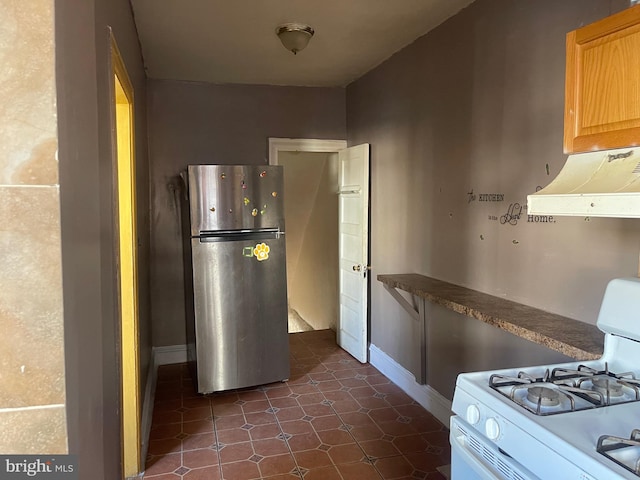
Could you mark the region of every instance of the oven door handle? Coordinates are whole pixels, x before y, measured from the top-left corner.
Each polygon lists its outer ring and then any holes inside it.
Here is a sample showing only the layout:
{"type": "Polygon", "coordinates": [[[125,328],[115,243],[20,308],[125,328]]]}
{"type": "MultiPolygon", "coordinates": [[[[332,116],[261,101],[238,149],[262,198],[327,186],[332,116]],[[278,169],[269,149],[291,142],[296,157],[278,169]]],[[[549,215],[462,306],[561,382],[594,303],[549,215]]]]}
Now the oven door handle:
{"type": "MultiPolygon", "coordinates": [[[[507,477],[497,476],[495,472],[489,469],[466,445],[465,436],[456,436],[451,443],[452,448],[463,462],[469,467],[470,467],[480,480],[506,480],[507,477]]],[[[451,480],[459,480],[455,476],[455,466],[452,465],[454,477],[453,475],[451,480]]]]}

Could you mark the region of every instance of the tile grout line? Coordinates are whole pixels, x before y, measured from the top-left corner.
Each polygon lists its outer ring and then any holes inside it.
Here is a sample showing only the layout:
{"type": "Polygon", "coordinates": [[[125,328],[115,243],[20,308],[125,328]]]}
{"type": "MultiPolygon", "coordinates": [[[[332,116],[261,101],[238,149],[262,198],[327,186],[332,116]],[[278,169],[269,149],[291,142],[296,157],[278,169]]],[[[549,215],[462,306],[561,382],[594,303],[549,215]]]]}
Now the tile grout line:
{"type": "MultiPolygon", "coordinates": [[[[180,452],[180,460],[181,468],[185,468],[184,463],[184,445],[183,441],[184,439],[183,435],[185,434],[184,429],[184,412],[181,412],[181,434],[180,443],[181,447],[180,452]]],[[[184,381],[183,368],[180,371],[180,378],[181,400],[181,405],[182,409],[185,409],[184,386],[184,381]]],[[[179,475],[182,480],[184,478],[182,474],[179,475]]]]}
{"type": "Polygon", "coordinates": [[[214,436],[214,443],[216,446],[216,454],[218,462],[217,465],[220,480],[224,479],[223,478],[222,466],[219,445],[220,443],[218,437],[218,432],[216,422],[216,418],[214,412],[212,399],[213,398],[209,397],[209,403],[214,436]]]}
{"type": "Polygon", "coordinates": [[[64,408],[66,404],[45,404],[43,405],[39,405],[20,407],[14,407],[0,408],[0,413],[16,413],[29,411],[40,410],[52,409],[59,408],[64,408]]]}
{"type": "MultiPolygon", "coordinates": [[[[327,398],[323,391],[320,390],[318,386],[321,382],[316,381],[309,377],[311,381],[317,382],[312,385],[316,388],[317,392],[321,394],[324,399],[329,405],[334,415],[338,418],[342,425],[346,428],[348,424],[345,423],[343,419],[333,406],[333,402],[327,398]]],[[[330,373],[320,356],[313,354],[313,359],[321,364],[325,368],[325,372],[316,372],[319,373],[329,373],[337,381],[341,383],[339,379],[335,377],[334,373],[330,373]]],[[[364,458],[368,459],[369,458],[360,444],[349,429],[346,431],[360,450],[364,458]]],[[[336,464],[330,456],[332,464],[335,466],[338,473],[341,477],[344,480],[344,477],[336,464]]],[[[374,464],[369,462],[378,474],[381,480],[383,478],[374,464]]],[[[360,463],[358,462],[350,462],[353,463],[360,463]]]]}
{"type": "MultiPolygon", "coordinates": [[[[362,379],[366,386],[372,389],[375,393],[385,395],[385,397],[382,398],[387,406],[383,408],[389,408],[394,411],[397,417],[407,417],[404,415],[393,405],[386,400],[386,394],[385,392],[376,387],[376,385],[382,385],[384,384],[373,384],[369,383],[369,378],[376,375],[369,373],[360,373],[364,378],[362,379]]],[[[408,459],[406,453],[400,450],[399,449],[397,455],[390,455],[387,457],[376,458],[375,463],[371,464],[382,479],[384,476],[376,464],[378,460],[385,458],[398,457],[402,457],[406,461],[413,467],[414,471],[421,472],[428,476],[429,472],[423,472],[420,470],[415,468],[412,463],[408,459]]],[[[369,458],[360,442],[355,438],[350,430],[349,432],[356,443],[364,453],[365,458],[369,458]]],[[[370,410],[376,410],[365,407],[369,412],[365,413],[373,423],[379,428],[379,422],[372,418],[369,414],[370,410]]],[[[343,424],[348,425],[343,418],[341,414],[335,411],[332,404],[332,408],[336,414],[343,424]]],[[[381,375],[388,380],[384,385],[390,384],[394,384],[388,378],[381,375]]],[[[418,431],[415,431],[415,435],[421,436],[424,434],[418,431]]],[[[356,371],[361,368],[368,366],[365,364],[361,367],[355,368],[352,370],[356,371]]],[[[352,396],[353,400],[360,405],[360,403],[356,398],[352,396]]],[[[435,447],[439,447],[428,442],[429,446],[435,447]]],[[[322,360],[318,358],[322,364],[326,367],[322,361],[322,360]]],[[[327,399],[326,395],[322,394],[326,397],[324,398],[327,399]]],[[[410,403],[415,405],[415,402],[410,403]]],[[[351,412],[343,412],[346,413],[353,413],[351,412]]],[[[340,379],[338,380],[341,384],[340,379]]]]}
{"type": "MultiPolygon", "coordinates": [[[[354,437],[351,431],[353,429],[348,429],[347,432],[361,451],[363,455],[363,458],[367,459],[367,462],[371,465],[382,480],[384,480],[384,478],[375,465],[375,463],[369,460],[369,455],[367,455],[359,441],[354,437]]],[[[326,401],[329,402],[330,407],[334,413],[338,418],[342,424],[346,428],[349,424],[346,423],[342,417],[339,412],[337,412],[333,406],[333,402],[327,398],[323,391],[321,392],[326,401]]],[[[329,371],[329,369],[324,364],[321,359],[319,359],[321,364],[329,371]]],[[[341,384],[343,383],[338,380],[332,372],[331,375],[341,384]]],[[[359,404],[355,398],[353,399],[359,404]]]]}
{"type": "MultiPolygon", "coordinates": [[[[186,399],[193,398],[203,398],[207,399],[209,406],[209,410],[214,431],[213,430],[215,444],[217,444],[217,436],[215,428],[211,398],[207,395],[203,395],[200,397],[187,396],[185,400],[184,384],[188,381],[191,385],[193,383],[193,379],[189,376],[188,378],[184,376],[182,369],[180,375],[180,404],[182,409],[197,408],[199,407],[188,407],[184,404],[186,399]]],[[[180,453],[181,468],[188,468],[188,471],[179,475],[181,479],[184,479],[184,475],[186,475],[192,471],[201,468],[205,468],[208,466],[191,467],[187,467],[184,463],[185,450],[183,441],[186,437],[180,439],[181,444],[180,453]]],[[[185,424],[184,413],[186,412],[181,412],[181,418],[180,427],[181,435],[186,435],[187,437],[199,434],[197,433],[186,433],[184,428],[185,424]]],[[[220,470],[219,464],[220,465],[218,452],[216,451],[218,458],[218,469],[220,470]]],[[[190,451],[199,450],[197,449],[191,449],[190,451]]],[[[192,420],[195,421],[201,421],[202,419],[198,420],[192,420]]],[[[175,474],[175,471],[171,473],[175,474]]]]}
{"type": "MultiPolygon", "coordinates": [[[[288,450],[295,465],[296,473],[301,480],[303,480],[303,476],[301,472],[300,467],[294,454],[289,444],[289,442],[283,429],[279,419],[274,412],[274,417],[286,446],[288,450]]],[[[273,405],[271,402],[271,400],[265,392],[265,396],[269,404],[270,410],[271,408],[273,412],[273,405]]],[[[290,388],[289,384],[287,379],[286,386],[290,388]]]]}
{"type": "MultiPolygon", "coordinates": [[[[253,455],[258,455],[255,450],[254,441],[251,436],[251,432],[250,429],[248,433],[249,437],[252,451],[253,451],[253,455]]],[[[270,402],[266,394],[266,390],[255,390],[258,391],[262,391],[266,400],[270,408],[271,406],[270,402]]],[[[259,462],[255,462],[261,479],[263,478],[262,474],[262,470],[260,467],[259,462]]],[[[245,420],[245,424],[248,424],[248,421],[246,417],[246,413],[244,412],[244,408],[242,408],[243,416],[245,420]]],[[[277,418],[275,414],[272,413],[275,421],[277,422],[277,418]]],[[[254,413],[260,413],[258,412],[251,412],[254,413]]],[[[262,457],[262,461],[265,457],[262,457]]],[[[231,480],[233,479],[228,479],[231,480]]]]}
{"type": "MultiPolygon", "coordinates": [[[[324,393],[318,388],[319,382],[315,380],[308,374],[307,375],[309,378],[309,384],[313,386],[318,393],[323,397],[325,401],[329,402],[324,393]]],[[[343,475],[338,466],[330,455],[331,463],[335,468],[335,469],[342,480],[345,480],[343,475]]],[[[326,371],[328,371],[321,358],[317,355],[313,353],[313,359],[323,365],[326,371]]],[[[337,417],[340,421],[343,426],[346,424],[342,420],[342,418],[337,415],[337,413],[330,402],[329,406],[333,412],[337,417]]],[[[313,431],[317,436],[317,432],[315,429],[312,424],[313,431]]],[[[363,451],[359,444],[357,444],[361,451],[363,451]]],[[[354,437],[348,432],[352,439],[354,437]]],[[[304,413],[304,407],[301,407],[304,413]]],[[[318,438],[322,443],[322,441],[318,436],[318,438]]],[[[316,372],[319,373],[324,373],[322,372],[316,372]]],[[[306,346],[306,341],[305,344],[306,346]]],[[[355,438],[354,441],[355,443],[355,438]]]]}

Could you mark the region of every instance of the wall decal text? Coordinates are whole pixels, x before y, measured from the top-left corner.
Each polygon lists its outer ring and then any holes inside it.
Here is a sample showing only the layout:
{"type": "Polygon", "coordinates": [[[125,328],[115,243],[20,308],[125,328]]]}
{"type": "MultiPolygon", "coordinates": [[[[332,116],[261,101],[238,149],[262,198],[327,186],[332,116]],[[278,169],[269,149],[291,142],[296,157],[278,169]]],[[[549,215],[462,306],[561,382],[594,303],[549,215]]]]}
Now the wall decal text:
{"type": "Polygon", "coordinates": [[[504,194],[496,193],[483,193],[479,194],[479,201],[482,202],[500,202],[504,201],[504,194]]]}

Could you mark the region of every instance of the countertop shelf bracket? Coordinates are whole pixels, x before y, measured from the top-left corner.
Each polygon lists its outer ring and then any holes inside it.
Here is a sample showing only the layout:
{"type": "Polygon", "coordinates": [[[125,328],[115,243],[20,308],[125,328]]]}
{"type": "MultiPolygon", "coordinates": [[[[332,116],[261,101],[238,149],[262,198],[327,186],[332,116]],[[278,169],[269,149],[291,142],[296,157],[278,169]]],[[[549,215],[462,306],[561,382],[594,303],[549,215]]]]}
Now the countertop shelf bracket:
{"type": "Polygon", "coordinates": [[[414,302],[418,306],[413,305],[400,294],[395,287],[383,284],[385,290],[389,293],[411,317],[416,322],[419,331],[417,337],[420,343],[420,365],[418,369],[412,372],[417,382],[422,385],[427,385],[427,351],[428,329],[428,324],[425,312],[425,299],[419,296],[412,294],[414,302]]]}
{"type": "Polygon", "coordinates": [[[407,312],[413,319],[417,321],[420,320],[420,316],[418,308],[417,308],[406,300],[397,290],[396,288],[383,284],[384,287],[391,295],[407,312]]]}

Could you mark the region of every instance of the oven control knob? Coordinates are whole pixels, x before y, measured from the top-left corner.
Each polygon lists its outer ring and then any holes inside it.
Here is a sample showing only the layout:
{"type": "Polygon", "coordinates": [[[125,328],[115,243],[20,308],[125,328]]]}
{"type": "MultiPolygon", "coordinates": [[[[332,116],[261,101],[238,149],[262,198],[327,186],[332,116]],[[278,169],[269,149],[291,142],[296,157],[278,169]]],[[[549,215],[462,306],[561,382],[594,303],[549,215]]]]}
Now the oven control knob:
{"type": "Polygon", "coordinates": [[[467,406],[466,415],[466,419],[471,425],[475,425],[479,422],[480,418],[480,411],[477,405],[472,405],[467,406]]]}
{"type": "Polygon", "coordinates": [[[496,418],[490,417],[492,418],[488,418],[485,424],[485,432],[487,436],[490,440],[494,441],[498,439],[500,435],[500,427],[498,422],[496,418]]]}

